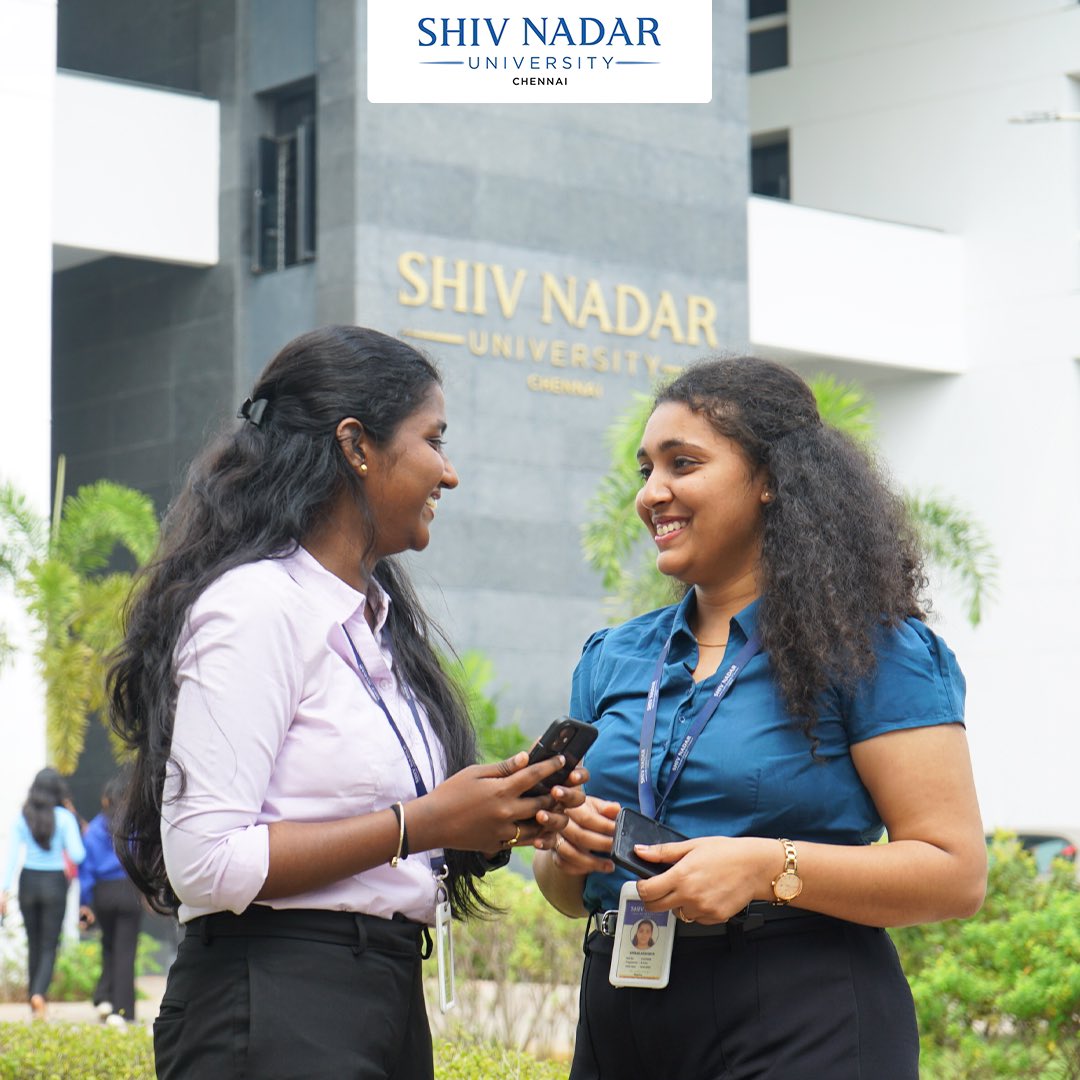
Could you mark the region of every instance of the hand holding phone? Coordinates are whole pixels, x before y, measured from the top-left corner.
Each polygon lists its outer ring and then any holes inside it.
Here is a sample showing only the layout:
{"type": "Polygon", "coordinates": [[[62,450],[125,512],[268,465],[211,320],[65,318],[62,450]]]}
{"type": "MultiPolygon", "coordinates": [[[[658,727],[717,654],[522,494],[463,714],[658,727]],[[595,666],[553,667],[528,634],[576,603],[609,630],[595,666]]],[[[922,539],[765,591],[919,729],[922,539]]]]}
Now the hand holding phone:
{"type": "Polygon", "coordinates": [[[562,717],[551,724],[530,751],[528,765],[532,765],[560,754],[565,758],[565,765],[535,787],[524,793],[523,797],[531,797],[549,794],[552,787],[566,784],[572,771],[580,762],[598,734],[596,727],[567,717],[562,717]]]}
{"type": "Polygon", "coordinates": [[[622,807],[616,820],[611,855],[612,861],[642,878],[655,876],[671,868],[673,864],[649,862],[640,859],[633,850],[636,844],[649,845],[680,842],[689,839],[682,834],[645,816],[630,808],[622,807]]]}

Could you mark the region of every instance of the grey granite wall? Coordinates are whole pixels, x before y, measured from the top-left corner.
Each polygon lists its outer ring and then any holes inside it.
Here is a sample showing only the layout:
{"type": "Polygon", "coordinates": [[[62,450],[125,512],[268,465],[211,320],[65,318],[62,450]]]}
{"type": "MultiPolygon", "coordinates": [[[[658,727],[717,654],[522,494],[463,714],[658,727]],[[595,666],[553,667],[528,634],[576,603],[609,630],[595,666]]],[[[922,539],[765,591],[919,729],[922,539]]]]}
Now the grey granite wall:
{"type": "MultiPolygon", "coordinates": [[[[482,648],[495,662],[502,715],[534,733],[565,706],[572,669],[585,637],[606,620],[599,580],[583,563],[579,532],[608,459],[604,433],[621,411],[652,383],[649,364],[660,374],[710,352],[744,349],[747,341],[746,240],[747,152],[744,2],[719,0],[714,5],[714,100],[710,105],[595,106],[573,105],[370,105],[364,96],[366,29],[362,16],[357,25],[357,86],[347,100],[355,105],[355,320],[398,334],[420,334],[417,343],[441,360],[446,376],[449,417],[448,447],[462,484],[442,501],[430,549],[412,562],[431,610],[446,623],[458,648],[482,648]],[[666,291],[675,313],[653,338],[616,333],[619,285],[639,290],[655,318],[666,291]],[[692,296],[714,307],[714,342],[690,330],[692,296]],[[450,278],[438,298],[435,278],[450,278]],[[499,272],[507,311],[499,306],[499,272]]],[[[341,107],[339,121],[347,141],[350,108],[341,107]]],[[[319,12],[352,8],[326,0],[319,12]]],[[[628,300],[627,325],[638,309],[628,300]]]]}
{"type": "Polygon", "coordinates": [[[285,340],[311,325],[354,321],[409,336],[438,359],[445,371],[450,423],[449,450],[463,481],[441,504],[431,549],[412,560],[418,585],[459,648],[481,647],[495,662],[503,716],[534,732],[565,705],[570,673],[585,636],[605,621],[600,584],[580,556],[580,528],[608,457],[603,435],[615,417],[660,374],[709,352],[744,348],[747,338],[745,203],[747,191],[745,8],[741,0],[714,2],[714,100],[710,105],[598,106],[372,106],[365,98],[366,5],[352,0],[60,0],[60,65],[204,93],[222,104],[221,264],[207,271],[111,258],[62,272],[55,277],[54,448],[69,454],[72,485],[105,476],[144,487],[163,507],[207,430],[234,411],[258,370],[285,340]],[[318,106],[318,256],[314,263],[257,278],[250,274],[250,207],[253,146],[261,121],[258,94],[315,75],[318,106]],[[618,332],[634,321],[641,300],[656,334],[618,332]],[[713,333],[691,331],[694,313],[713,333]]]}

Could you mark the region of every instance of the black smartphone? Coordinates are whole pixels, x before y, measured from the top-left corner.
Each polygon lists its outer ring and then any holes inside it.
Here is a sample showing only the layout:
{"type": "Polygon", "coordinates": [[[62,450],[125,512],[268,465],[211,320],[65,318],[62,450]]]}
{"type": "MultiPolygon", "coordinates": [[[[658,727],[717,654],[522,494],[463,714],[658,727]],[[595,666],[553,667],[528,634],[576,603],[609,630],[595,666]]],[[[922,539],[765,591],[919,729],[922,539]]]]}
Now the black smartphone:
{"type": "Polygon", "coordinates": [[[548,794],[553,786],[567,783],[570,774],[584,756],[598,734],[596,727],[567,717],[562,717],[551,724],[530,751],[528,764],[533,765],[559,754],[565,756],[565,765],[532,789],[524,793],[524,798],[548,794]]]}
{"type": "Polygon", "coordinates": [[[617,816],[612,846],[611,857],[615,863],[642,878],[651,877],[670,869],[673,864],[647,862],[639,858],[634,851],[635,844],[649,845],[678,842],[688,839],[684,835],[629,808],[623,807],[617,816]]]}

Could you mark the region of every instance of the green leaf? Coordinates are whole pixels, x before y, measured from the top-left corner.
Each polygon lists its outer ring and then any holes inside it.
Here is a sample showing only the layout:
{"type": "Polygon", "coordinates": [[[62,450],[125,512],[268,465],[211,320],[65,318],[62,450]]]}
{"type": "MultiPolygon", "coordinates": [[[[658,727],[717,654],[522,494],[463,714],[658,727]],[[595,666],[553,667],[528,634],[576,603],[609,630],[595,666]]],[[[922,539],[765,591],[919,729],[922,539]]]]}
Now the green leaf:
{"type": "Polygon", "coordinates": [[[967,617],[972,626],[980,624],[984,602],[996,595],[998,562],[989,539],[983,527],[952,500],[939,495],[911,493],[906,496],[907,508],[929,561],[940,569],[958,585],[967,600],[967,617]]]}
{"type": "Polygon", "coordinates": [[[843,432],[860,443],[869,444],[874,439],[873,404],[866,391],[855,383],[841,381],[828,374],[818,374],[811,379],[809,384],[814,395],[823,422],[843,432]]]}
{"type": "MultiPolygon", "coordinates": [[[[158,525],[150,499],[142,493],[106,480],[82,488],[67,500],[56,499],[60,518],[50,532],[50,523],[32,511],[26,499],[10,485],[0,485],[0,580],[9,580],[32,622],[36,661],[46,684],[46,738],[50,761],[64,772],[73,772],[83,748],[89,713],[103,708],[106,658],[121,640],[121,613],[131,586],[130,573],[101,574],[116,550],[125,549],[139,566],[151,557],[158,541],[158,525]]],[[[0,664],[11,655],[13,644],[0,626],[0,664]]],[[[58,493],[63,469],[62,459],[58,468],[58,493]]]]}
{"type": "Polygon", "coordinates": [[[138,566],[144,564],[154,552],[158,537],[158,525],[152,501],[141,492],[104,480],[79,489],[77,493],[65,500],[59,531],[54,547],[56,557],[66,561],[81,573],[102,569],[117,546],[126,548],[138,566]]]}

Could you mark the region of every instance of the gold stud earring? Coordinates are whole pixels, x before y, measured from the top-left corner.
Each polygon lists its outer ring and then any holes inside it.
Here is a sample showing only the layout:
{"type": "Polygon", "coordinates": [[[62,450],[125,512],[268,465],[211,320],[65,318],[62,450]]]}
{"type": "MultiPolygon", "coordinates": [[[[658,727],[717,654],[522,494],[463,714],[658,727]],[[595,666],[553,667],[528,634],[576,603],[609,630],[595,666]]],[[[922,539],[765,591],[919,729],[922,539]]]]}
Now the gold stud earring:
{"type": "Polygon", "coordinates": [[[368,469],[366,462],[361,462],[358,470],[362,473],[367,473],[368,469]]]}
{"type": "Polygon", "coordinates": [[[773,496],[770,491],[767,490],[762,492],[762,500],[765,502],[769,502],[772,500],[773,496]]]}

